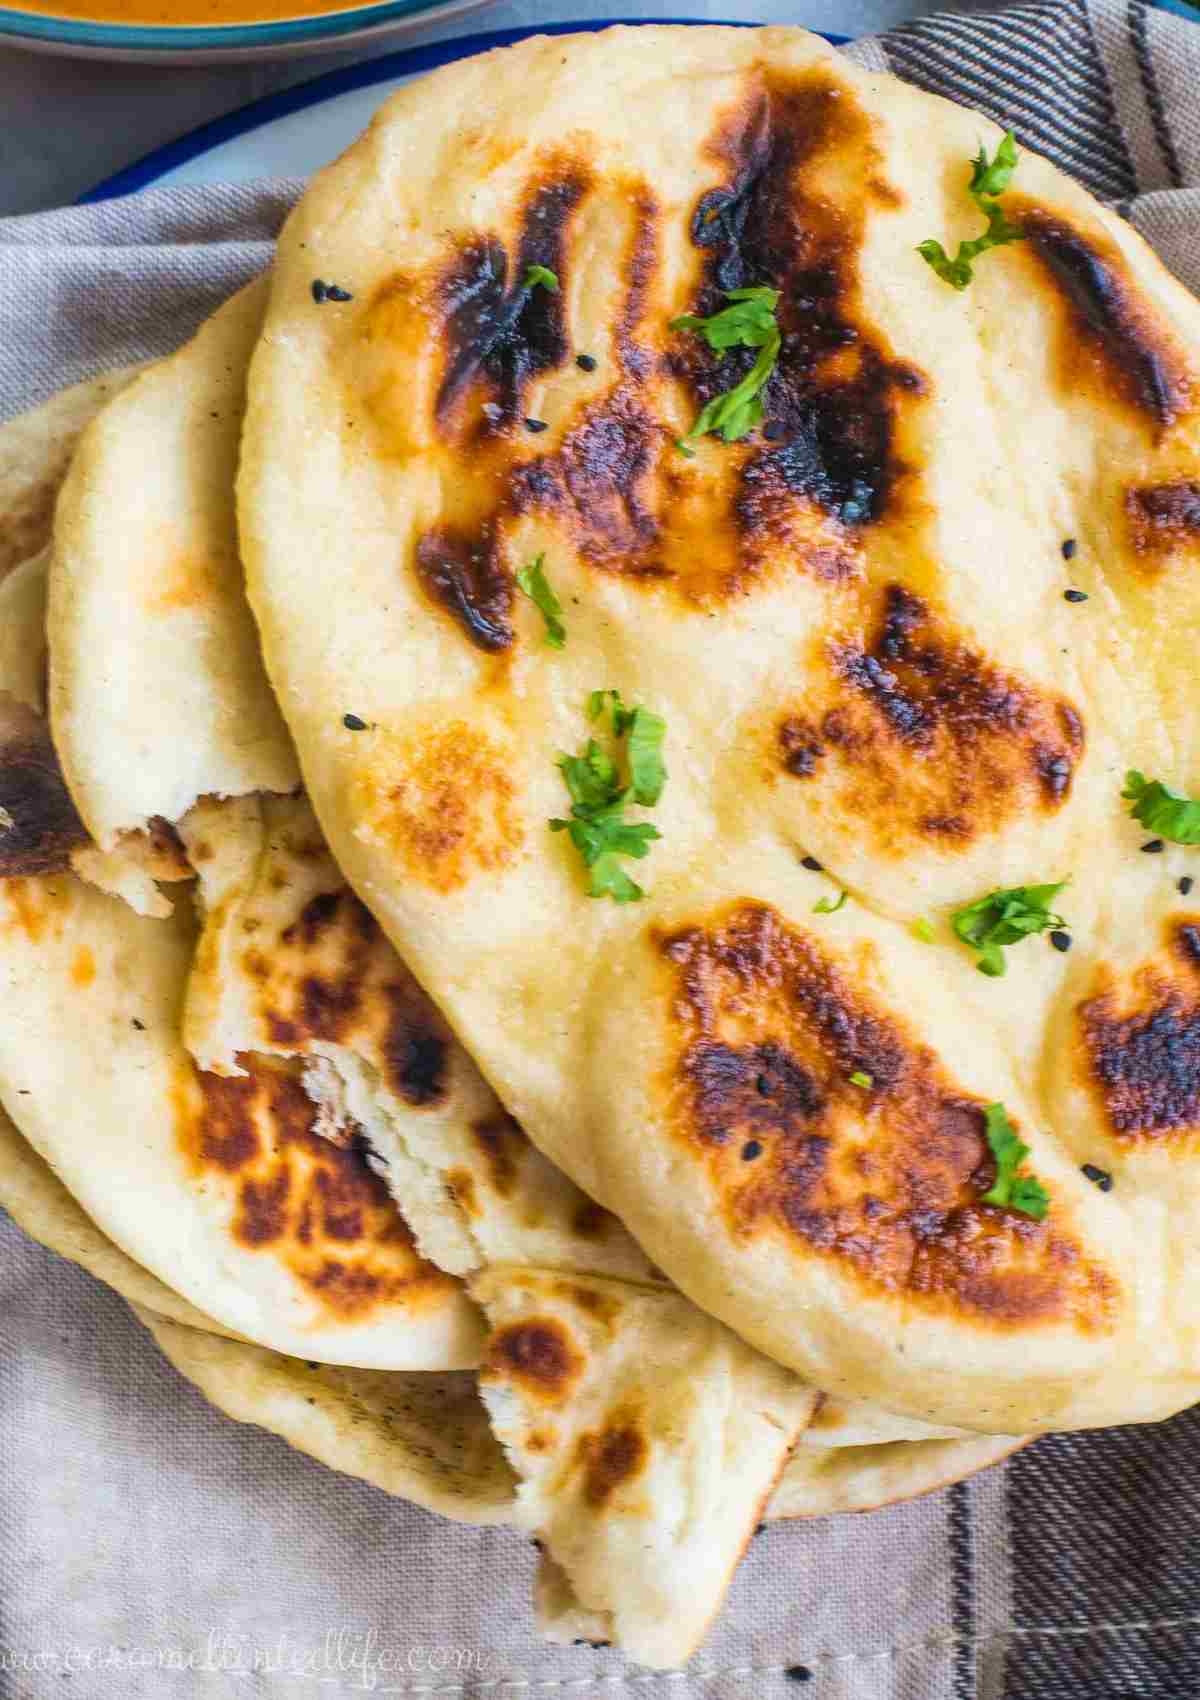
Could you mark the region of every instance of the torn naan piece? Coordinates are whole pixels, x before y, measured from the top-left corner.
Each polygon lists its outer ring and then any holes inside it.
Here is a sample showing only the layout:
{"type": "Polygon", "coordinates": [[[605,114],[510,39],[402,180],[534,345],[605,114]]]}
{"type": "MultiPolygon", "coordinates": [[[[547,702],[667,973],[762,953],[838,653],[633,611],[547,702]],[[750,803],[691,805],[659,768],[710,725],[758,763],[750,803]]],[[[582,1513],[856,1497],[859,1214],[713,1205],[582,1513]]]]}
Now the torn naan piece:
{"type": "MultiPolygon", "coordinates": [[[[315,1131],[319,1112],[303,1088],[300,1064],[261,1055],[247,1059],[245,1075],[230,1081],[199,1071],[182,1042],[179,1026],[197,932],[190,900],[163,919],[148,918],[72,874],[68,862],[82,835],[43,717],[9,691],[0,673],[0,1063],[0,1102],[41,1158],[115,1248],[223,1329],[299,1356],[390,1368],[459,1368],[477,1363],[483,1340],[482,1318],[459,1282],[422,1258],[392,1198],[356,1143],[334,1146],[315,1131]]],[[[35,650],[40,642],[36,598],[10,600],[7,611],[27,621],[26,646],[35,650]]]]}
{"type": "Polygon", "coordinates": [[[170,905],[155,883],[191,875],[172,828],[199,796],[290,790],[299,781],[295,757],[263,672],[256,633],[244,616],[232,501],[248,359],[261,319],[267,286],[263,280],[236,294],[179,353],[153,364],[109,404],[82,435],[60,495],[55,522],[49,603],[50,711],[54,739],[76,806],[93,843],[72,860],[77,872],[146,914],[164,915],[170,905]],[[149,452],[155,476],[145,477],[149,452]]]}
{"type": "Polygon", "coordinates": [[[355,1145],[335,1146],[316,1133],[317,1110],[303,1089],[299,1067],[267,1056],[248,1059],[246,1077],[228,1081],[198,1071],[178,1037],[182,1004],[195,938],[189,904],[167,919],[145,918],[65,871],[0,880],[0,1102],[102,1232],[134,1260],[227,1330],[297,1356],[383,1368],[441,1368],[474,1365],[483,1344],[478,1313],[457,1281],[424,1260],[388,1191],[355,1145]]]}
{"type": "Polygon", "coordinates": [[[499,1435],[522,1482],[519,1517],[544,1544],[546,1560],[535,1598],[546,1631],[557,1638],[580,1612],[605,1618],[605,1633],[638,1660],[671,1666],[685,1661],[718,1608],[734,1567],[817,1396],[666,1286],[616,1219],[595,1205],[537,1151],[509,1117],[333,863],[305,799],[267,797],[200,804],[180,825],[199,878],[204,924],[189,984],[183,1032],[195,1057],[235,1079],[244,1052],[271,1053],[303,1064],[308,1091],[322,1107],[322,1131],[336,1141],[361,1127],[426,1256],[472,1281],[493,1328],[483,1389],[499,1435]],[[497,1386],[496,1369],[544,1334],[547,1291],[577,1310],[588,1370],[553,1389],[562,1439],[582,1434],[598,1409],[622,1410],[636,1397],[655,1460],[632,1522],[614,1501],[613,1518],[577,1518],[575,1485],[566,1469],[530,1471],[538,1447],[523,1440],[497,1386]],[[714,1458],[710,1427],[722,1402],[738,1405],[752,1459],[700,1486],[714,1458]],[[693,1483],[691,1502],[657,1491],[658,1483],[693,1483]],[[601,1312],[606,1349],[591,1337],[601,1312]],[[684,1379],[692,1382],[691,1405],[680,1394],[684,1379]]]}
{"type": "Polygon", "coordinates": [[[946,287],[917,246],[977,220],[970,165],[1004,141],[988,119],[861,68],[804,30],[649,27],[533,40],[446,68],[390,98],[364,136],[315,178],[282,232],[251,376],[239,482],[242,553],[268,668],[332,854],[535,1144],[624,1224],[681,1292],[816,1385],[942,1426],[1018,1432],[1161,1418],[1200,1393],[1199,915],[1175,888],[1194,849],[1146,857],[1121,788],[1127,768],[1200,796],[1193,632],[1200,617],[1200,307],[1123,220],[1023,148],[1003,201],[1022,235],[985,260],[965,295],[946,287]],[[952,918],[1071,877],[1057,903],[1027,904],[1006,977],[981,975],[952,918]],[[612,708],[642,709],[642,783],[634,783],[631,733],[612,708]],[[315,305],[312,276],[337,276],[346,300],[315,305]],[[1164,1031],[1174,1060],[1164,1084],[1152,1059],[1164,1031]],[[1053,946],[1054,907],[1069,920],[1070,953],[1053,946]],[[1084,583],[1091,612],[1063,598],[1084,583]]]}
{"type": "Polygon", "coordinates": [[[496,1432],[517,1472],[516,1521],[544,1544],[537,1598],[544,1631],[553,1640],[593,1639],[613,1642],[640,1663],[657,1668],[676,1667],[701,1640],[813,1406],[813,1396],[791,1373],[748,1349],[739,1338],[673,1290],[496,1265],[471,1284],[493,1328],[480,1386],[496,1432]]]}

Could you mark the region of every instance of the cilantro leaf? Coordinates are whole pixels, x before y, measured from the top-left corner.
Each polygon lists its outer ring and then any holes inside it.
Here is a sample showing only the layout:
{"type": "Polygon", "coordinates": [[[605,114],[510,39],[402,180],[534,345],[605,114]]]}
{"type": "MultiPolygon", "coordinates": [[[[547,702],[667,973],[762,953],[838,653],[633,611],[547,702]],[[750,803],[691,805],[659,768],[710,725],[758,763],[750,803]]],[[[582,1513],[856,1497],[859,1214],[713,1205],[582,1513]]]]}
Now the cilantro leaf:
{"type": "MultiPolygon", "coordinates": [[[[662,836],[652,823],[629,823],[623,818],[628,791],[620,789],[600,806],[576,800],[569,820],[553,819],[548,823],[553,831],[566,831],[591,874],[590,895],[597,897],[610,895],[618,902],[640,900],[645,893],[621,868],[618,858],[625,855],[642,860],[649,852],[649,844],[662,836]]],[[[567,757],[558,763],[566,778],[573,758],[567,757]]]]}
{"type": "Polygon", "coordinates": [[[709,400],[678,447],[689,455],[692,440],[717,431],[727,443],[739,440],[764,418],[760,394],[777,362],[783,341],[775,315],[781,291],[763,285],[724,292],[731,305],[708,317],[682,315],[671,321],[671,330],[693,330],[702,335],[712,349],[722,353],[733,347],[742,346],[761,350],[749,371],[733,388],[709,400]]]}
{"type": "Polygon", "coordinates": [[[587,810],[601,809],[615,801],[621,790],[616,764],[594,739],[590,739],[581,756],[562,755],[558,762],[573,803],[587,810]]]}
{"type": "Polygon", "coordinates": [[[518,570],[516,580],[521,591],[532,600],[542,614],[546,627],[546,642],[548,646],[562,650],[566,641],[566,629],[562,619],[562,607],[546,576],[544,568],[544,554],[540,553],[534,560],[518,570]]]}
{"type": "Polygon", "coordinates": [[[588,718],[594,722],[602,715],[607,700],[611,698],[614,733],[619,737],[623,736],[628,729],[636,711],[628,708],[624,703],[619,690],[615,689],[593,690],[589,695],[587,709],[588,718]]]}
{"type": "Polygon", "coordinates": [[[850,1083],[863,1089],[870,1089],[873,1085],[873,1076],[865,1071],[856,1071],[847,1076],[850,1083]]]}
{"type": "Polygon", "coordinates": [[[598,721],[611,698],[614,730],[618,738],[628,731],[629,783],[623,782],[616,760],[592,737],[579,755],[562,754],[557,763],[572,800],[570,819],[550,819],[550,830],[566,832],[590,873],[589,893],[595,897],[611,896],[618,903],[640,900],[645,894],[621,866],[620,857],[644,858],[661,834],[651,822],[627,822],[624,809],[630,800],[647,805],[658,801],[667,776],[661,755],[666,721],[641,706],[628,709],[615,689],[589,692],[586,711],[590,721],[598,721]]]}
{"type": "Polygon", "coordinates": [[[917,251],[942,280],[959,290],[964,290],[973,280],[973,262],[988,249],[1023,239],[1025,232],[1019,227],[1009,223],[997,199],[1008,187],[1018,161],[1014,133],[1009,131],[998,146],[993,160],[989,160],[983,145],[973,161],[969,192],[986,220],[986,229],[978,238],[960,242],[954,259],[949,257],[940,242],[931,238],[918,245],[917,251]]]}
{"type": "Polygon", "coordinates": [[[1040,1221],[1046,1216],[1050,1204],[1050,1195],[1034,1177],[1017,1175],[1017,1170],[1030,1154],[1030,1149],[1019,1137],[1009,1120],[1004,1106],[997,1102],[985,1107],[986,1138],[996,1165],[996,1177],[992,1186],[983,1196],[983,1202],[1011,1208],[1040,1221]]]}
{"type": "Polygon", "coordinates": [[[991,977],[1000,977],[1007,971],[1003,948],[1031,935],[1066,926],[1063,918],[1049,909],[1049,904],[1068,882],[1064,880],[1055,883],[995,890],[953,915],[952,924],[957,937],[980,952],[977,968],[991,977]]]}
{"type": "Polygon", "coordinates": [[[660,798],[667,776],[662,750],[666,730],[665,719],[639,705],[633,710],[628,724],[629,730],[628,752],[633,794],[638,803],[652,807],[660,798]]]}
{"type": "Polygon", "coordinates": [[[670,321],[671,331],[694,330],[702,334],[712,349],[722,351],[735,346],[759,347],[767,345],[778,331],[774,313],[782,292],[771,287],[757,286],[724,292],[731,305],[710,316],[682,315],[670,321]]]}
{"type": "Polygon", "coordinates": [[[814,913],[829,914],[838,912],[848,901],[848,893],[844,888],[835,902],[826,896],[819,899],[813,906],[814,913]]]}
{"type": "Polygon", "coordinates": [[[1175,792],[1158,780],[1148,781],[1138,770],[1128,770],[1122,797],[1132,802],[1131,816],[1161,838],[1184,845],[1200,844],[1200,802],[1175,792]]]}
{"type": "Polygon", "coordinates": [[[523,280],[522,287],[528,290],[540,285],[552,293],[557,293],[560,288],[559,280],[556,273],[549,268],[539,264],[532,264],[527,267],[523,280]]]}

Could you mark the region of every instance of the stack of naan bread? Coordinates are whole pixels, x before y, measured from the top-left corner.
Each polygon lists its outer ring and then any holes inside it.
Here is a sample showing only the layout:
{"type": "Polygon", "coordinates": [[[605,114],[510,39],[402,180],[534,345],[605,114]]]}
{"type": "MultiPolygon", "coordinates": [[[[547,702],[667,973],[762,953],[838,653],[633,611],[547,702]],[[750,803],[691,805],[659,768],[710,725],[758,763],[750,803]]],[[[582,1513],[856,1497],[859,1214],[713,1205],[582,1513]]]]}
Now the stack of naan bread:
{"type": "Polygon", "coordinates": [[[1198,1398],[1200,905],[1189,908],[1186,847],[1145,855],[1120,793],[1129,767],[1193,790],[1200,779],[1193,647],[1200,596],[1200,309],[1128,229],[1042,160],[1023,153],[1004,202],[1024,229],[956,293],[915,251],[924,238],[978,233],[969,166],[994,125],[843,60],[803,31],[660,28],[543,40],[457,65],[405,90],[312,186],[283,232],[275,265],[166,361],[77,387],[0,431],[0,1072],[3,1203],[30,1233],[111,1283],[214,1404],[386,1489],[463,1521],[516,1523],[541,1542],[536,1611],[552,1638],[610,1640],[647,1665],[676,1666],[697,1644],[759,1519],[869,1509],[966,1475],[1040,1430],[1160,1419],[1198,1398]],[[595,898],[571,833],[561,754],[605,747],[637,704],[667,766],[637,882],[595,898]],[[722,392],[721,358],[671,322],[765,285],[782,291],[765,428],[688,437],[696,410],[722,392]],[[1032,936],[1010,951],[1006,977],[982,975],[946,919],[990,890],[1068,879],[1069,950],[1032,936]],[[1000,1172],[985,1111],[998,1103],[1029,1152],[1041,1213],[983,1199],[1000,1172]]]}

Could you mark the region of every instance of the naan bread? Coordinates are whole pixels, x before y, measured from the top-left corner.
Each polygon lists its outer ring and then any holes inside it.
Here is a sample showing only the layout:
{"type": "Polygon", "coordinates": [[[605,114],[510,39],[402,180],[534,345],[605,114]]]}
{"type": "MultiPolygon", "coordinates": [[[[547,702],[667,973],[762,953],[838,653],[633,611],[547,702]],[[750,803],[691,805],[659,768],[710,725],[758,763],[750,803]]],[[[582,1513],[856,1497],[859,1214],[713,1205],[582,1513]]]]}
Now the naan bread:
{"type": "MultiPolygon", "coordinates": [[[[264,1427],[317,1461],[447,1517],[485,1526],[526,1520],[516,1509],[517,1479],[493,1433],[473,1376],[464,1373],[380,1372],[309,1363],[183,1325],[174,1317],[135,1303],[134,1309],[170,1361],[214,1406],[235,1420],[264,1427]]],[[[815,1450],[800,1444],[788,1460],[763,1515],[769,1521],[873,1509],[947,1485],[1004,1458],[1024,1442],[1004,1437],[974,1436],[967,1440],[863,1441],[861,1428],[858,1443],[815,1450]]],[[[539,1561],[537,1592],[540,1619],[557,1639],[605,1639],[613,1630],[608,1618],[582,1608],[563,1572],[544,1551],[539,1561]]],[[[716,1513],[715,1485],[675,1476],[676,1490],[697,1495],[716,1513]]],[[[707,1440],[720,1447],[719,1407],[709,1403],[707,1440]]],[[[607,1520],[615,1526],[621,1513],[611,1507],[607,1520]]],[[[588,1506],[583,1515],[596,1521],[602,1514],[588,1506]]],[[[737,1451],[737,1434],[723,1437],[737,1451]]]]}
{"type": "Polygon", "coordinates": [[[395,1373],[312,1364],[246,1344],[215,1339],[136,1306],[134,1310],[176,1369],[197,1387],[212,1404],[236,1420],[262,1426],[324,1464],[457,1521],[485,1525],[511,1521],[513,1476],[491,1431],[479,1399],[475,1377],[464,1373],[395,1373]]]}
{"type": "Polygon", "coordinates": [[[303,796],[204,803],[189,813],[179,828],[198,871],[204,922],[189,980],[183,1027],[184,1041],[204,1070],[237,1076],[243,1052],[300,1060],[308,1093],[322,1109],[326,1136],[344,1141],[361,1127],[425,1254],[453,1274],[467,1276],[490,1263],[523,1261],[554,1269],[647,1281],[655,1278],[651,1265],[617,1220],[594,1205],[530,1143],[506,1112],[333,862],[303,796]]]}
{"type": "MultiPolygon", "coordinates": [[[[387,1368],[459,1368],[477,1363],[483,1340],[482,1319],[458,1282],[423,1259],[391,1197],[356,1145],[334,1146],[316,1132],[317,1109],[304,1090],[300,1065],[283,1058],[247,1057],[243,1077],[228,1081],[198,1070],[182,1043],[179,1026],[197,932],[190,902],[165,919],[149,919],[71,874],[67,863],[82,836],[43,717],[9,692],[0,673],[0,1067],[0,1102],[44,1161],[114,1247],[222,1328],[299,1356],[387,1368]]],[[[29,621],[24,647],[37,650],[37,599],[22,598],[7,609],[29,621]]]]}
{"type": "Polygon", "coordinates": [[[98,1229],[42,1158],[29,1145],[8,1115],[0,1110],[0,1204],[29,1237],[83,1268],[131,1303],[191,1329],[234,1337],[131,1259],[98,1229]]]}
{"type": "MultiPolygon", "coordinates": [[[[261,318],[266,286],[260,282],[240,292],[177,354],[153,365],[101,413],[81,439],[57,507],[50,595],[51,717],[54,739],[76,805],[100,855],[138,854],[147,836],[178,820],[200,795],[238,795],[253,790],[288,791],[298,782],[295,758],[263,673],[256,634],[244,615],[232,503],[247,363],[261,318]]],[[[164,912],[152,899],[90,862],[81,871],[146,912],[164,912]]],[[[151,879],[168,871],[151,863],[151,879]]]]}
{"type": "Polygon", "coordinates": [[[665,1669],[682,1663],[701,1640],[815,1401],[812,1392],[679,1295],[663,1289],[498,1266],[478,1277],[471,1288],[487,1312],[493,1331],[480,1385],[494,1428],[520,1478],[515,1519],[546,1544],[537,1603],[548,1638],[570,1642],[580,1636],[614,1642],[639,1663],[665,1669]]]}
{"type": "Polygon", "coordinates": [[[823,1448],[797,1447],[769,1507],[769,1516],[783,1519],[820,1517],[842,1513],[871,1511],[920,1496],[969,1477],[1011,1455],[1029,1441],[1011,1437],[975,1435],[967,1439],[898,1440],[879,1444],[823,1448]]]}
{"type": "Polygon", "coordinates": [[[130,383],[140,368],[134,366],[74,385],[56,394],[40,407],[0,424],[0,582],[19,564],[41,551],[50,540],[55,500],[79,435],[100,409],[130,383]]]}
{"type": "MultiPolygon", "coordinates": [[[[341,875],[302,796],[273,795],[281,776],[240,771],[225,757],[227,725],[251,748],[284,737],[257,663],[227,667],[227,657],[257,658],[257,635],[239,583],[232,477],[237,407],[261,303],[254,290],[234,299],[185,349],[135,384],[116,418],[106,412],[84,439],[59,506],[50,607],[54,728],[73,795],[97,843],[82,854],[113,858],[112,871],[88,861],[88,878],[148,912],[121,873],[153,827],[180,843],[184,870],[198,869],[203,918],[182,1014],[182,1033],[207,1097],[238,1103],[263,1077],[287,1080],[313,1156],[324,1139],[331,1164],[360,1166],[367,1152],[417,1234],[417,1249],[449,1275],[467,1274],[507,1260],[559,1271],[662,1283],[620,1223],[597,1207],[524,1138],[341,875]],[[154,452],[162,477],[129,542],[119,527],[133,466],[154,452]],[[185,717],[151,724],[128,712],[162,697],[162,649],[184,684],[185,717]],[[174,596],[180,560],[207,563],[196,598],[174,596]],[[113,625],[129,638],[117,661],[97,643],[97,632],[113,625]],[[218,384],[227,401],[210,422],[218,384]],[[136,816],[127,805],[131,785],[138,787],[136,816]]],[[[729,1498],[723,1517],[698,1524],[689,1613],[657,1626],[658,1656],[681,1663],[719,1604],[730,1573],[759,1513],[761,1494],[729,1498]]],[[[752,1393],[765,1374],[787,1389],[768,1462],[773,1477],[812,1408],[816,1394],[707,1319],[696,1319],[722,1387],[752,1393]]],[[[685,1299],[649,1308],[638,1293],[639,1341],[651,1357],[669,1356],[685,1299]]],[[[696,1436],[686,1426],[660,1441],[661,1467],[693,1472],[696,1436]]],[[[653,1575],[642,1576],[628,1554],[620,1586],[653,1599],[653,1575]]],[[[611,1557],[598,1530],[589,1569],[602,1572],[611,1557]]],[[[647,1539],[637,1549],[653,1571],[661,1554],[647,1539]]],[[[547,1513],[546,1543],[557,1551],[560,1524],[547,1513]]],[[[581,1567],[573,1549],[563,1562],[570,1573],[581,1567]]]]}
{"type": "Polygon", "coordinates": [[[422,1259],[394,1202],[357,1149],[336,1147],[315,1132],[316,1112],[294,1066],[267,1058],[248,1059],[245,1079],[226,1081],[197,1071],[179,1039],[178,1024],[195,935],[186,904],[169,920],[146,919],[68,873],[0,881],[0,1102],[105,1235],[190,1303],[239,1335],[303,1357],[383,1368],[455,1368],[475,1363],[482,1345],[478,1317],[459,1283],[422,1259]]]}
{"type": "Polygon", "coordinates": [[[1191,632],[1200,612],[1200,309],[1130,229],[1038,157],[1023,152],[1005,206],[1028,235],[981,260],[970,290],[953,293],[913,250],[977,231],[969,160],[1001,137],[987,120],[845,62],[803,31],[640,30],[540,40],[454,66],[393,97],[360,142],[318,177],[285,229],[252,373],[240,478],[242,546],[266,661],[332,853],[536,1144],[627,1227],[692,1300],[817,1384],[936,1424],[1018,1432],[1162,1417],[1198,1395],[1200,913],[1174,891],[1190,852],[1147,857],[1118,793],[1127,766],[1200,790],[1191,632]],[[556,758],[610,734],[584,716],[589,693],[608,687],[666,717],[668,782],[651,819],[663,836],[637,865],[645,902],[590,901],[579,856],[547,823],[569,809],[556,758]],[[723,289],[778,286],[785,345],[764,401],[782,436],[674,446],[704,403],[745,371],[669,321],[723,305],[723,289]],[[1007,979],[985,979],[946,926],[949,912],[999,887],[1065,878],[1071,953],[1034,938],[1013,948],[1007,979]],[[1002,1101],[1052,1202],[1045,1221],[981,1202],[994,1179],[982,1109],[1002,1101]],[[541,553],[568,632],[560,653],[514,574],[541,553]],[[353,299],[315,303],[312,279],[335,280],[353,299]],[[553,270],[559,290],[525,282],[530,265],[553,270]],[[1114,1175],[1109,1193],[1084,1178],[1085,1162],[1114,1175]],[[1063,601],[1071,582],[1091,591],[1087,608],[1063,601]]]}

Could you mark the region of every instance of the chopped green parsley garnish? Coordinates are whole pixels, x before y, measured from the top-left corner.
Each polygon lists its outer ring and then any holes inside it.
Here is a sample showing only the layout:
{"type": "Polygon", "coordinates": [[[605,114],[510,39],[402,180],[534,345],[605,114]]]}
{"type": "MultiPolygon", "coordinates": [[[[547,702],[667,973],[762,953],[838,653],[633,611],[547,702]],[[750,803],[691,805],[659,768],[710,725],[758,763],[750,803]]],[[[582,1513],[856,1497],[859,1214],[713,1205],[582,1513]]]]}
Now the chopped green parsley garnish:
{"type": "Polygon", "coordinates": [[[1037,1220],[1044,1219],[1049,1207],[1050,1195],[1034,1177],[1018,1176],[1017,1171],[1030,1154],[1030,1149],[1019,1137],[1009,1120],[1004,1106],[997,1102],[986,1106],[985,1113],[987,1141],[996,1165],[996,1177],[992,1186],[983,1196],[983,1202],[1011,1208],[1037,1220]]]}
{"type": "Polygon", "coordinates": [[[969,192],[987,221],[986,231],[975,239],[960,242],[956,256],[951,260],[938,240],[930,239],[919,244],[917,251],[942,280],[958,290],[964,290],[973,279],[973,261],[989,249],[1023,239],[1025,231],[1007,221],[997,198],[1006,190],[1018,162],[1014,133],[1009,131],[998,146],[994,159],[990,161],[983,145],[973,161],[969,192]]]}
{"type": "Polygon", "coordinates": [[[931,923],[926,918],[918,918],[913,920],[909,929],[913,937],[921,942],[928,943],[935,942],[935,931],[931,923]]]}
{"type": "Polygon", "coordinates": [[[1148,781],[1138,770],[1129,770],[1122,797],[1132,802],[1131,816],[1159,836],[1172,842],[1187,845],[1200,844],[1200,802],[1177,793],[1158,780],[1148,781]]]}
{"type": "Polygon", "coordinates": [[[848,893],[844,888],[835,902],[827,897],[820,898],[813,906],[814,913],[829,914],[838,912],[848,901],[848,893]]]}
{"type": "Polygon", "coordinates": [[[540,264],[532,264],[527,267],[523,281],[523,288],[529,290],[539,285],[556,294],[560,288],[558,276],[554,271],[540,264]]]}
{"type": "Polygon", "coordinates": [[[694,439],[716,432],[727,442],[739,441],[762,420],[764,412],[760,394],[775,367],[781,348],[781,335],[775,314],[781,291],[764,285],[724,292],[731,305],[708,317],[683,314],[670,322],[672,331],[693,330],[701,334],[713,350],[723,353],[733,347],[743,346],[761,350],[749,371],[736,386],[707,402],[686,436],[679,440],[679,447],[687,454],[693,453],[689,445],[694,439]]]}
{"type": "Polygon", "coordinates": [[[1049,909],[1049,904],[1068,882],[1064,880],[1055,883],[995,890],[953,915],[952,924],[957,937],[980,952],[977,966],[981,972],[994,977],[1002,976],[1006,970],[1004,947],[1018,942],[1026,937],[1066,926],[1063,918],[1049,909]]]}
{"type": "Polygon", "coordinates": [[[870,1089],[873,1085],[873,1076],[863,1071],[855,1071],[849,1075],[848,1079],[851,1084],[864,1089],[870,1089]]]}
{"type": "Polygon", "coordinates": [[[618,739],[629,733],[628,745],[631,786],[635,802],[652,807],[659,799],[667,777],[662,751],[665,734],[665,720],[641,705],[631,708],[625,705],[618,689],[593,691],[589,694],[587,712],[589,720],[596,722],[603,713],[606,701],[611,698],[613,730],[618,739]]]}
{"type": "Polygon", "coordinates": [[[544,554],[539,554],[534,560],[517,571],[516,580],[521,591],[532,600],[542,614],[546,627],[546,643],[553,648],[562,649],[566,641],[566,629],[562,619],[562,607],[545,574],[544,567],[544,554]]]}
{"type": "Polygon", "coordinates": [[[562,755],[557,763],[572,800],[571,818],[550,820],[551,831],[566,831],[590,872],[590,896],[610,896],[619,903],[641,900],[645,893],[622,867],[620,857],[644,858],[661,834],[651,822],[628,823],[624,815],[629,800],[648,806],[658,801],[667,777],[661,751],[666,729],[664,719],[641,706],[626,708],[617,691],[595,691],[588,698],[588,716],[594,721],[600,718],[607,698],[612,698],[614,733],[619,737],[627,736],[629,779],[623,782],[616,761],[592,738],[579,756],[562,755]]]}

